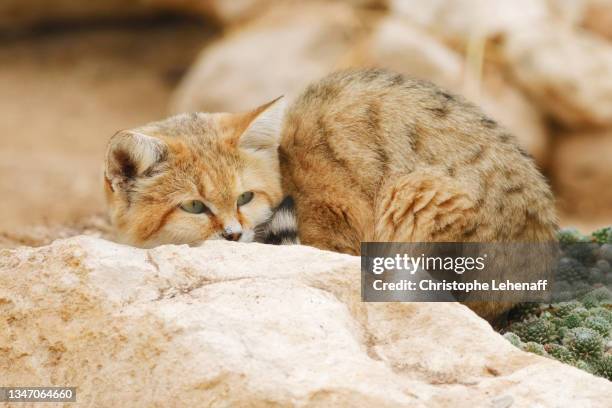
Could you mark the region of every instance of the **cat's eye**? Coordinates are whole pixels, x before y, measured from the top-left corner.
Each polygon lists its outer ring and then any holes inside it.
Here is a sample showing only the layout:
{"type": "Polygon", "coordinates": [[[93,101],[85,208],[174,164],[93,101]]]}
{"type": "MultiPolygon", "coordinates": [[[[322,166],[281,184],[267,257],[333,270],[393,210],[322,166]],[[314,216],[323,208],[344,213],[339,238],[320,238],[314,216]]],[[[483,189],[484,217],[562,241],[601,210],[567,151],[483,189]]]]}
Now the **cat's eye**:
{"type": "Polygon", "coordinates": [[[190,201],[183,202],[180,206],[181,209],[187,212],[194,214],[199,214],[203,213],[208,212],[208,208],[206,206],[202,201],[196,200],[188,200],[190,201]]]}
{"type": "Polygon", "coordinates": [[[254,193],[249,191],[250,192],[246,192],[240,195],[237,200],[237,204],[238,206],[242,206],[248,203],[253,199],[254,193]]]}

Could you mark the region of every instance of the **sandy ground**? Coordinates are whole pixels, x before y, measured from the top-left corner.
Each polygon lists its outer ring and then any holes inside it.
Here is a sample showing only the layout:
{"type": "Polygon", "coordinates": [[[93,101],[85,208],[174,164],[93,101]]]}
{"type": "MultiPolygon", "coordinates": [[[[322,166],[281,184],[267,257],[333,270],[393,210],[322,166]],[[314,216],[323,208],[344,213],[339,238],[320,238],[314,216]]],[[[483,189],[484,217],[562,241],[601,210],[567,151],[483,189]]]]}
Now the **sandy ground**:
{"type": "MultiPolygon", "coordinates": [[[[52,238],[71,235],[84,231],[106,231],[101,179],[103,154],[107,140],[118,130],[133,127],[165,116],[171,92],[200,49],[213,37],[212,29],[200,24],[171,21],[143,23],[51,30],[25,36],[0,39],[0,247],[23,244],[38,245],[49,242],[52,238]]],[[[576,225],[586,231],[606,223],[600,220],[588,220],[562,216],[562,225],[576,225]]]]}
{"type": "Polygon", "coordinates": [[[73,224],[92,214],[101,214],[104,208],[101,179],[101,164],[106,143],[110,136],[120,129],[133,127],[166,115],[169,96],[181,76],[211,35],[210,30],[193,23],[167,22],[162,23],[102,26],[87,29],[77,28],[59,31],[53,30],[24,37],[0,40],[0,235],[9,236],[20,233],[20,227],[45,224],[73,224]]]}

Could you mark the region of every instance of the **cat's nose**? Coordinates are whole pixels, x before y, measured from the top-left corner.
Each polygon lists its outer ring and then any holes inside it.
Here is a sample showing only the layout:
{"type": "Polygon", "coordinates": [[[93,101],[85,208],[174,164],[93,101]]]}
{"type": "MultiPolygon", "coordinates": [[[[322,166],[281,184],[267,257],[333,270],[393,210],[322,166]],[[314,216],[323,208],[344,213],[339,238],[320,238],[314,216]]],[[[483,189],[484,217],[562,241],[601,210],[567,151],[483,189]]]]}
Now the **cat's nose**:
{"type": "Polygon", "coordinates": [[[238,221],[234,219],[229,219],[225,224],[223,230],[221,234],[224,239],[231,241],[237,241],[241,238],[242,234],[242,226],[238,221]]]}
{"type": "Polygon", "coordinates": [[[232,241],[237,241],[241,238],[242,234],[241,232],[237,232],[231,233],[233,232],[228,232],[224,231],[223,233],[222,231],[222,237],[227,240],[232,241]]]}

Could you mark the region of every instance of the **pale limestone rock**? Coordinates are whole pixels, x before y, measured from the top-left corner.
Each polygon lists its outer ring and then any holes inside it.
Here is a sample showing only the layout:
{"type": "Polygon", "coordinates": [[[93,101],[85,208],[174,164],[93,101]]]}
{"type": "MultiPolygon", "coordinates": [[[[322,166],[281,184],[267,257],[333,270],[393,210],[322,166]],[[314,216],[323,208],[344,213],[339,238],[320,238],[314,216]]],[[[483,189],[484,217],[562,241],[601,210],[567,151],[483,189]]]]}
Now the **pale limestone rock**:
{"type": "Polygon", "coordinates": [[[604,40],[588,33],[560,29],[556,26],[545,26],[539,25],[526,29],[508,38],[502,50],[507,66],[515,80],[535,99],[539,106],[564,125],[573,128],[584,126],[612,126],[612,45],[604,40]]]}
{"type": "Polygon", "coordinates": [[[357,66],[365,67],[370,66],[382,67],[414,77],[429,80],[439,85],[451,88],[458,88],[462,82],[465,68],[462,57],[456,52],[452,50],[431,35],[399,18],[389,15],[379,19],[365,39],[353,49],[350,55],[344,63],[346,67],[357,66]]]}
{"type": "Polygon", "coordinates": [[[582,23],[585,28],[612,40],[612,0],[583,0],[584,3],[584,7],[582,23]]]}
{"type": "MultiPolygon", "coordinates": [[[[564,125],[574,128],[581,126],[607,126],[612,124],[612,76],[608,75],[612,68],[612,46],[603,39],[576,29],[589,15],[588,1],[504,0],[419,0],[413,1],[391,0],[391,13],[422,27],[427,31],[467,53],[467,63],[484,59],[498,62],[511,76],[537,103],[538,110],[547,112],[564,125]]],[[[602,11],[600,18],[607,18],[602,11]]],[[[538,150],[546,151],[545,147],[538,150]]]]}
{"type": "Polygon", "coordinates": [[[487,39],[507,34],[551,18],[551,10],[546,0],[389,0],[390,12],[421,26],[450,42],[457,45],[464,45],[473,40],[482,37],[487,39]]]}
{"type": "Polygon", "coordinates": [[[280,247],[211,241],[198,248],[167,246],[146,250],[133,248],[82,235],[35,249],[0,250],[0,375],[4,385],[76,385],[78,406],[293,406],[410,407],[541,406],[609,407],[612,383],[564,364],[517,350],[466,307],[452,303],[361,303],[359,290],[360,258],[298,246],[280,247]]]}
{"type": "Polygon", "coordinates": [[[612,130],[596,132],[580,131],[569,134],[558,135],[551,165],[551,174],[562,209],[568,213],[580,216],[586,219],[601,217],[607,220],[606,226],[612,216],[612,130]]]}
{"type": "Polygon", "coordinates": [[[316,2],[300,4],[298,13],[294,7],[280,5],[256,20],[226,36],[204,50],[177,90],[171,110],[175,112],[194,111],[240,111],[254,108],[281,95],[291,98],[309,83],[334,70],[354,42],[358,41],[363,34],[362,22],[357,13],[348,5],[316,2]]]}

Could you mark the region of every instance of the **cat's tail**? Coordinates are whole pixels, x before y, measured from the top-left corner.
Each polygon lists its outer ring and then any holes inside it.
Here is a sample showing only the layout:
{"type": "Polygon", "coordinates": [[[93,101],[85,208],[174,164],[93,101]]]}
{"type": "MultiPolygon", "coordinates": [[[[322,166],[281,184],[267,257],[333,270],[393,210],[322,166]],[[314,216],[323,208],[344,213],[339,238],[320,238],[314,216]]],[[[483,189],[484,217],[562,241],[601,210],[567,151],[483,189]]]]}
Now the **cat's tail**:
{"type": "Polygon", "coordinates": [[[287,196],[282,201],[274,210],[270,218],[267,222],[256,227],[255,232],[255,241],[268,244],[277,245],[289,245],[300,244],[298,233],[298,226],[293,197],[287,196]]]}

